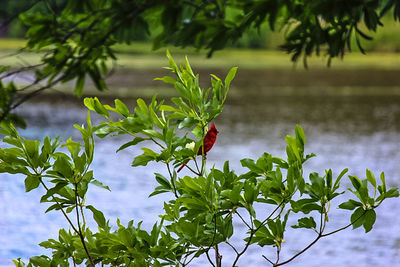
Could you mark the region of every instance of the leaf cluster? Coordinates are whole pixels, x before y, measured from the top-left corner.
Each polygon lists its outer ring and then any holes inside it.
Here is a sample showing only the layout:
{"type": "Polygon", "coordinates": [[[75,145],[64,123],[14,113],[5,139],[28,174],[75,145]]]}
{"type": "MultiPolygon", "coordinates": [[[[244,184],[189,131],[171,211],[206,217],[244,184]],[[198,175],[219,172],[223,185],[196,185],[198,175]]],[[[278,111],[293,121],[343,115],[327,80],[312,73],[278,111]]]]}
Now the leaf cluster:
{"type": "MultiPolygon", "coordinates": [[[[245,158],[240,161],[245,171],[240,175],[230,168],[229,161],[225,162],[223,168],[208,167],[205,152],[198,153],[203,144],[208,126],[222,111],[231,82],[238,68],[231,68],[224,81],[211,74],[211,88],[204,89],[199,86],[199,76],[195,75],[187,59],[180,67],[167,52],[171,71],[175,77],[166,76],[158,79],[173,85],[180,96],[171,99],[171,104],[157,101],[154,96],[149,104],[139,98],[132,112],[121,100],[116,99],[114,107],[102,104],[98,98],[85,98],[84,103],[89,110],[86,125],[75,125],[82,135],[83,144],[69,139],[61,144],[59,138],[51,139],[47,137],[42,141],[23,139],[11,124],[2,123],[1,133],[5,135],[2,141],[12,147],[0,148],[0,172],[26,175],[25,186],[27,192],[41,186],[46,190],[40,201],[51,204],[47,211],[59,210],[71,226],[69,230],[60,229],[58,240],[51,239],[39,245],[52,250],[52,257],[40,256],[32,257],[28,266],[67,266],[70,262],[94,266],[98,263],[116,266],[187,266],[196,258],[204,255],[212,266],[222,266],[221,246],[231,248],[233,256],[223,263],[234,267],[250,246],[258,246],[261,252],[268,248],[276,250],[276,259],[271,259],[261,255],[272,267],[286,264],[305,252],[320,239],[351,227],[356,228],[363,226],[367,233],[372,229],[376,219],[376,210],[386,199],[399,196],[398,188],[387,188],[384,173],[380,175],[381,184],[377,183],[374,174],[367,169],[364,181],[352,175],[347,176],[352,186],[349,191],[356,198],[343,200],[337,207],[353,211],[348,224],[330,232],[326,231],[333,199],[346,192],[340,191],[340,183],[348,170],[344,169],[335,179],[331,169],[326,170],[324,176],[312,171],[307,179],[303,174],[303,165],[315,155],[305,153],[306,138],[303,129],[297,125],[293,135],[286,136],[286,159],[280,158],[264,152],[258,159],[245,158]],[[101,138],[114,135],[128,135],[132,139],[116,150],[134,148],[141,143],[143,153],[134,157],[132,167],[145,166],[151,162],[163,164],[166,172],[153,174],[158,185],[150,195],[168,194],[171,198],[163,203],[164,212],[159,215],[161,221],[155,223],[150,231],[141,228],[141,221],[135,226],[131,220],[125,227],[117,219],[117,229],[113,230],[109,222],[101,211],[85,203],[85,196],[91,184],[109,189],[93,177],[93,172],[90,168],[94,153],[94,134],[101,138]],[[302,249],[285,260],[280,258],[288,228],[288,224],[294,216],[298,222],[290,226],[301,231],[314,231],[315,239],[302,249]],[[85,213],[89,209],[99,229],[95,233],[87,227],[85,213]],[[90,118],[90,110],[103,117],[104,121],[93,127],[90,118]],[[182,164],[186,164],[185,174],[178,174],[177,170],[182,164]],[[241,242],[232,242],[237,236],[241,236],[241,242]],[[116,112],[117,118],[110,115],[116,112]],[[76,223],[71,221],[74,215],[76,223]],[[209,256],[213,252],[215,259],[209,256]]],[[[16,266],[24,266],[23,262],[16,260],[16,266]]]]}

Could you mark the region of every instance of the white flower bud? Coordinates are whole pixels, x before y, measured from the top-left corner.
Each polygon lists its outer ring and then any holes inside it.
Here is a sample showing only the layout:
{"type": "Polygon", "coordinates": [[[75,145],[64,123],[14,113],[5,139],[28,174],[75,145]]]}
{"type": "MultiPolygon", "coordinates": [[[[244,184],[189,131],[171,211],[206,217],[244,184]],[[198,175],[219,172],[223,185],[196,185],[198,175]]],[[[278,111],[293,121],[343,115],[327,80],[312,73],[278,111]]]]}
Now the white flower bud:
{"type": "Polygon", "coordinates": [[[195,146],[195,142],[190,142],[192,143],[187,143],[185,147],[186,148],[190,149],[194,151],[195,146]]]}

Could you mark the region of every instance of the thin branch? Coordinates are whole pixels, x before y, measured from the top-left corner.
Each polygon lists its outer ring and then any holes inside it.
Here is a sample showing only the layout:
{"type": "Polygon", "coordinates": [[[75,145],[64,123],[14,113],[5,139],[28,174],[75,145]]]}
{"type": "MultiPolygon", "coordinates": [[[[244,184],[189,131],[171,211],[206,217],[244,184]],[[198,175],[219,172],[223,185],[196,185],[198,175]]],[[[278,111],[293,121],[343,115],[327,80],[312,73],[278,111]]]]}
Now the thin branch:
{"type": "MultiPolygon", "coordinates": [[[[188,262],[183,264],[181,265],[185,266],[190,264],[190,262],[192,262],[196,256],[195,253],[188,262]]],[[[186,262],[186,258],[185,261],[186,262]]]]}
{"type": "Polygon", "coordinates": [[[239,253],[235,247],[228,241],[225,241],[225,243],[229,245],[234,251],[236,254],[240,254],[239,253]]]}
{"type": "Polygon", "coordinates": [[[340,231],[341,231],[351,226],[352,225],[365,215],[366,211],[364,211],[359,217],[347,225],[334,231],[330,232],[326,234],[319,233],[315,240],[313,241],[306,247],[297,253],[289,259],[285,261],[275,265],[274,267],[276,266],[280,266],[290,262],[291,261],[303,253],[315,244],[320,238],[328,236],[340,231]]]}
{"type": "Polygon", "coordinates": [[[214,263],[212,261],[209,255],[208,250],[207,249],[206,254],[207,258],[210,263],[213,267],[216,267],[214,263]]]}
{"type": "Polygon", "coordinates": [[[274,263],[264,255],[262,255],[263,258],[267,260],[270,264],[274,265],[274,263]]]}
{"type": "Polygon", "coordinates": [[[267,221],[271,219],[272,215],[284,204],[284,201],[282,201],[272,212],[255,230],[256,231],[258,231],[267,221]]]}
{"type": "Polygon", "coordinates": [[[7,72],[4,75],[0,76],[0,80],[4,79],[15,74],[16,74],[34,69],[43,65],[44,65],[44,63],[41,63],[33,65],[22,67],[21,67],[13,71],[7,72]]]}
{"type": "Polygon", "coordinates": [[[235,210],[235,212],[246,226],[249,228],[250,231],[252,228],[243,218],[237,210],[235,210]]]}
{"type": "MultiPolygon", "coordinates": [[[[62,206],[54,196],[52,196],[53,200],[56,202],[64,216],[76,234],[79,234],[79,232],[74,225],[68,216],[65,211],[64,211],[62,206]]],[[[45,183],[44,183],[42,179],[40,179],[40,182],[45,189],[47,194],[49,190],[45,183]]]]}
{"type": "Polygon", "coordinates": [[[250,230],[251,232],[248,240],[245,246],[241,252],[237,254],[237,255],[232,265],[232,267],[234,267],[239,259],[246,251],[250,245],[250,244],[255,233],[269,220],[272,216],[284,203],[284,201],[282,201],[271,213],[256,229],[250,228],[250,230]]]}
{"type": "Polygon", "coordinates": [[[286,264],[290,262],[297,257],[313,246],[322,236],[320,235],[318,235],[316,239],[313,240],[315,241],[313,241],[306,247],[297,253],[289,259],[285,261],[280,263],[274,264],[274,267],[280,266],[286,264]]]}
{"type": "Polygon", "coordinates": [[[358,218],[351,222],[347,225],[331,232],[325,234],[321,234],[321,237],[325,237],[341,231],[346,229],[351,226],[360,219],[366,214],[367,210],[364,210],[363,214],[361,214],[358,218]]]}
{"type": "Polygon", "coordinates": [[[92,266],[93,267],[95,267],[95,265],[92,258],[90,253],[87,247],[84,239],[84,235],[83,235],[81,226],[80,222],[79,209],[78,210],[79,202],[79,198],[78,193],[77,184],[74,184],[75,197],[76,207],[75,205],[76,212],[77,222],[79,234],[78,234],[80,238],[82,244],[92,266]]]}
{"type": "Polygon", "coordinates": [[[277,257],[275,265],[278,264],[280,258],[280,254],[281,248],[280,246],[277,246],[277,257]]]}
{"type": "Polygon", "coordinates": [[[171,178],[171,182],[173,189],[174,194],[176,198],[180,197],[178,196],[176,187],[173,177],[173,175],[170,168],[169,163],[166,163],[169,174],[171,178]]]}

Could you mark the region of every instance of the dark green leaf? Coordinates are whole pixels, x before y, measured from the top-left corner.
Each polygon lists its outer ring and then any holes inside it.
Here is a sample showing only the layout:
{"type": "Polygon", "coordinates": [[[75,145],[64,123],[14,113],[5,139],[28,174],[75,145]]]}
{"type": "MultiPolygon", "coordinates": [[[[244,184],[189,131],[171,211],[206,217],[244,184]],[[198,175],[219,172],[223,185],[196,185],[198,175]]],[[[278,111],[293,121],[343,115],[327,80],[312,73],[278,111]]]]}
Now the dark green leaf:
{"type": "Polygon", "coordinates": [[[130,146],[136,145],[137,144],[147,139],[139,137],[135,137],[134,140],[131,141],[124,144],[119,148],[118,149],[116,152],[118,152],[130,146]]]}
{"type": "Polygon", "coordinates": [[[365,216],[363,226],[365,230],[366,233],[373,229],[372,228],[376,220],[376,215],[375,211],[371,209],[366,212],[364,216],[365,216]]]}
{"type": "Polygon", "coordinates": [[[366,171],[366,175],[367,179],[374,187],[375,189],[376,187],[376,180],[374,175],[371,171],[367,169],[366,171]]]}
{"type": "Polygon", "coordinates": [[[346,202],[341,203],[339,206],[339,208],[343,209],[352,210],[356,208],[357,207],[363,206],[362,205],[362,203],[351,199],[346,202]]]}
{"type": "Polygon", "coordinates": [[[104,228],[106,225],[106,221],[103,213],[92,206],[90,205],[89,205],[85,207],[93,212],[93,217],[96,222],[100,228],[104,228]]]}
{"type": "Polygon", "coordinates": [[[364,224],[365,218],[364,216],[366,211],[361,207],[360,207],[356,209],[351,216],[351,222],[353,226],[353,229],[357,228],[364,224]]]}
{"type": "Polygon", "coordinates": [[[291,226],[294,228],[304,228],[315,229],[316,227],[316,223],[313,217],[305,217],[303,218],[298,219],[298,223],[299,224],[291,226]]]}
{"type": "Polygon", "coordinates": [[[40,176],[33,175],[29,175],[25,180],[25,186],[26,192],[28,192],[36,188],[40,185],[40,176]]]}

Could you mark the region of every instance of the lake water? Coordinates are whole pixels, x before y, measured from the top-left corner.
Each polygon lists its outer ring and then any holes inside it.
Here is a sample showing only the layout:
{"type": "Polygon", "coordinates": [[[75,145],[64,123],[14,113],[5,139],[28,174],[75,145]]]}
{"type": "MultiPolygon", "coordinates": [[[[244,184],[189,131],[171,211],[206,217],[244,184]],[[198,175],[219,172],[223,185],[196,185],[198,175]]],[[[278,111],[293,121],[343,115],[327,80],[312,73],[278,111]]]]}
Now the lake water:
{"type": "MultiPolygon", "coordinates": [[[[225,160],[229,160],[232,168],[238,173],[245,172],[239,161],[243,158],[258,158],[264,151],[283,158],[285,149],[284,136],[294,133],[295,124],[301,124],[307,136],[306,153],[316,152],[317,156],[304,165],[306,174],[312,171],[323,173],[325,169],[332,168],[334,175],[338,175],[342,169],[348,167],[350,174],[364,178],[366,168],[371,169],[377,177],[381,171],[385,171],[387,182],[390,186],[400,186],[400,88],[349,88],[345,87],[325,88],[264,87],[242,90],[234,89],[223,113],[215,122],[220,133],[216,145],[208,155],[208,162],[220,168],[225,160]]],[[[95,171],[95,177],[111,187],[112,193],[96,188],[90,189],[87,201],[102,210],[114,226],[118,217],[124,224],[133,219],[137,222],[144,220],[144,227],[150,227],[162,211],[162,202],[168,199],[167,194],[148,198],[155,184],[153,172],[167,173],[162,165],[153,164],[149,167],[130,168],[131,160],[141,152],[136,148],[127,149],[116,154],[115,150],[128,139],[117,137],[97,141],[95,160],[92,167],[95,171]]],[[[400,266],[400,199],[388,199],[377,210],[378,217],[373,230],[366,235],[362,228],[354,230],[349,229],[321,240],[315,246],[286,266],[357,266],[361,267],[384,266],[400,266]]],[[[20,257],[26,260],[30,256],[50,253],[38,246],[41,241],[57,237],[58,229],[67,226],[62,216],[56,212],[44,213],[47,207],[39,203],[41,190],[25,193],[23,177],[0,174],[0,266],[11,266],[11,259],[20,257]]],[[[85,123],[86,111],[80,102],[61,96],[42,98],[23,105],[18,112],[27,119],[28,127],[22,134],[27,138],[42,138],[47,135],[54,136],[61,135],[64,140],[71,136],[78,136],[72,125],[85,123]]],[[[281,258],[286,260],[314,239],[313,233],[305,234],[298,230],[290,229],[286,235],[281,258]]],[[[240,262],[238,266],[270,266],[260,255],[274,258],[275,250],[267,247],[263,248],[252,246],[240,262]]],[[[338,210],[336,201],[333,206],[327,231],[339,228],[349,223],[348,211],[338,210]]],[[[228,266],[233,254],[228,248],[222,248],[224,266],[228,266]]],[[[206,266],[204,259],[199,259],[190,266],[206,266]]],[[[238,232],[231,242],[243,245],[238,232]]],[[[342,188],[346,189],[350,183],[343,178],[342,188]]],[[[131,108],[134,104],[133,99],[127,99],[131,108]]]]}

